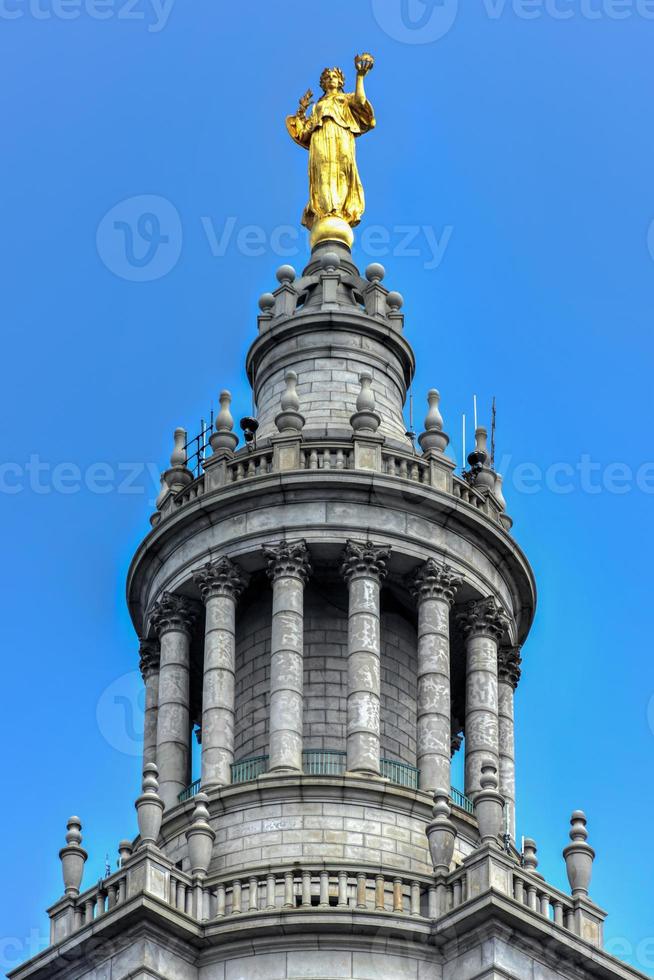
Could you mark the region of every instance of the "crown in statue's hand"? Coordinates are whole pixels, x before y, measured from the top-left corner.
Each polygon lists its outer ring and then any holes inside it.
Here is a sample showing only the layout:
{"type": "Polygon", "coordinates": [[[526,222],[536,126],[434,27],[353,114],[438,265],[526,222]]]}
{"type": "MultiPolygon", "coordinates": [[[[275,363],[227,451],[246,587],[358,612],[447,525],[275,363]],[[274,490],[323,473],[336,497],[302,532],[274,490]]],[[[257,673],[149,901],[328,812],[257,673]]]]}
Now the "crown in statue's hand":
{"type": "Polygon", "coordinates": [[[374,57],[369,53],[364,53],[360,55],[358,53],[354,58],[357,74],[364,76],[374,67],[374,57]]]}

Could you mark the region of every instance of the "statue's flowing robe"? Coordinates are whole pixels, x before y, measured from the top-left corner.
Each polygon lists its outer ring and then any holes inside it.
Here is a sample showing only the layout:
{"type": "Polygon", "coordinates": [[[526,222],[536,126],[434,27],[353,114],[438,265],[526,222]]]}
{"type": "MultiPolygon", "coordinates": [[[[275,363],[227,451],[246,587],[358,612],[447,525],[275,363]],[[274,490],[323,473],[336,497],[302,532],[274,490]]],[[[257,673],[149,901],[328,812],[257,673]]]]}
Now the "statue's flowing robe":
{"type": "Polygon", "coordinates": [[[296,115],[287,117],[286,123],[289,134],[299,145],[309,149],[309,201],[303,212],[302,224],[311,229],[317,219],[333,215],[340,217],[353,227],[359,223],[365,208],[364,193],[356,163],[355,138],[371,130],[375,125],[374,111],[370,103],[358,104],[353,93],[338,92],[334,95],[325,95],[316,103],[308,119],[296,115]]]}

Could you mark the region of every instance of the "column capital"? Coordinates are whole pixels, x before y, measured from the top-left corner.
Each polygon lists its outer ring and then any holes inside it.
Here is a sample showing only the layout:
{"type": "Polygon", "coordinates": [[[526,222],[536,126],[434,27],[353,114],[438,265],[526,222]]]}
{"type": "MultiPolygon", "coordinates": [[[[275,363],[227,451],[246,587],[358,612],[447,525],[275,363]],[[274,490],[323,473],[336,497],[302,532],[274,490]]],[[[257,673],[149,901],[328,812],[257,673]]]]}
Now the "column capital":
{"type": "Polygon", "coordinates": [[[190,634],[197,616],[196,604],[185,597],[171,593],[165,592],[160,600],[153,605],[150,615],[150,622],[159,637],[170,631],[181,631],[190,634]]]}
{"type": "Polygon", "coordinates": [[[145,683],[154,674],[159,671],[160,661],[160,649],[158,640],[151,638],[141,638],[139,647],[140,660],[139,665],[142,677],[145,683]]]}
{"type": "Polygon", "coordinates": [[[276,545],[263,547],[263,553],[267,563],[268,576],[273,581],[281,577],[292,577],[299,578],[305,585],[311,573],[310,556],[304,539],[294,542],[283,541],[276,545]]]}
{"type": "Polygon", "coordinates": [[[457,617],[457,621],[465,636],[488,636],[494,639],[499,640],[507,630],[510,624],[510,619],[507,613],[493,595],[479,600],[474,600],[468,603],[466,608],[457,617]]]}
{"type": "Polygon", "coordinates": [[[355,575],[363,575],[374,578],[380,582],[387,576],[387,563],[390,557],[391,551],[390,547],[376,545],[371,542],[359,542],[348,540],[342,558],[341,572],[348,583],[355,575]]]}
{"type": "Polygon", "coordinates": [[[409,583],[411,593],[418,602],[429,599],[444,599],[452,606],[456,593],[463,583],[464,579],[445,563],[429,558],[411,577],[409,583]]]}
{"type": "Polygon", "coordinates": [[[498,665],[499,681],[505,683],[509,683],[515,692],[520,680],[521,674],[521,666],[522,660],[519,646],[512,647],[501,647],[498,656],[498,665]]]}
{"type": "Polygon", "coordinates": [[[209,562],[193,573],[194,580],[199,590],[204,603],[212,598],[221,596],[231,598],[236,602],[247,584],[247,577],[236,563],[224,556],[209,562]]]}

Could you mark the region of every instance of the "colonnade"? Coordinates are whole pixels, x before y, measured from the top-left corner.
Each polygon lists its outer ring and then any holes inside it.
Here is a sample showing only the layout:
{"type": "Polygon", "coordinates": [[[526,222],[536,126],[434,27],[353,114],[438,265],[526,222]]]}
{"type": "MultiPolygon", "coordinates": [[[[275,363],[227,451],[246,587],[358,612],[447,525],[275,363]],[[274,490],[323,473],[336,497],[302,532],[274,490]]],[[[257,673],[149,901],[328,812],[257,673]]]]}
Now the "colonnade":
{"type": "MultiPolygon", "coordinates": [[[[507,833],[515,835],[514,692],[521,674],[518,648],[500,646],[511,623],[501,604],[493,596],[469,602],[455,617],[466,644],[465,793],[471,798],[479,791],[482,763],[490,757],[499,768],[501,792],[506,801],[507,833]]],[[[160,791],[166,807],[173,807],[190,780],[189,713],[191,637],[198,605],[186,597],[167,593],[154,605],[149,618],[160,647],[151,639],[142,641],[141,666],[146,688],[144,762],[156,761],[160,772],[160,791]]],[[[349,541],[344,552],[341,570],[349,592],[348,628],[346,757],[348,773],[379,777],[381,749],[381,662],[380,593],[388,568],[390,549],[373,543],[349,541]]],[[[464,579],[446,564],[429,558],[413,575],[408,585],[418,608],[417,665],[417,759],[421,790],[449,795],[451,779],[450,611],[464,579]]],[[[303,540],[263,549],[273,593],[270,664],[269,769],[270,773],[302,773],[304,617],[304,591],[311,574],[310,554],[303,540]]],[[[236,608],[248,578],[230,558],[220,557],[195,572],[194,579],[205,607],[201,782],[204,790],[229,784],[234,754],[236,608]]]]}

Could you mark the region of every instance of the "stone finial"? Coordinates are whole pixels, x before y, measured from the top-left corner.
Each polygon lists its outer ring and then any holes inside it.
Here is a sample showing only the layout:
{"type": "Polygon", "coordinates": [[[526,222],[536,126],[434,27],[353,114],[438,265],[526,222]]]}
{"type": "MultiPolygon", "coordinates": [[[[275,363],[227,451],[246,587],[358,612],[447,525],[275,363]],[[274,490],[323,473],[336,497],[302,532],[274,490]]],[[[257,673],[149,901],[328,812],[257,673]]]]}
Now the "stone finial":
{"type": "Polygon", "coordinates": [[[77,816],[71,816],[67,823],[66,846],[60,850],[59,855],[62,865],[62,872],[66,897],[75,898],[80,894],[80,889],[84,868],[88,855],[82,846],[81,821],[77,816]]]}
{"type": "Polygon", "coordinates": [[[185,597],[171,593],[165,592],[160,600],[153,605],[150,615],[150,623],[160,638],[165,632],[177,631],[191,633],[197,616],[196,604],[185,597]]]}
{"type": "Polygon", "coordinates": [[[118,847],[119,861],[120,867],[123,867],[127,862],[133,853],[133,846],[131,840],[120,840],[118,847]]]}
{"type": "Polygon", "coordinates": [[[150,844],[156,847],[161,826],[164,807],[164,803],[159,794],[158,769],[155,763],[149,763],[144,767],[143,774],[142,793],[135,802],[140,838],[139,848],[150,844]]]}
{"type": "Polygon", "coordinates": [[[348,540],[342,561],[342,573],[347,582],[356,575],[362,575],[368,577],[375,578],[380,582],[387,576],[387,563],[390,558],[391,552],[390,547],[378,545],[368,541],[362,543],[348,540]]]}
{"type": "Polygon", "coordinates": [[[418,601],[425,599],[444,599],[452,606],[456,593],[463,583],[463,577],[446,564],[431,558],[418,568],[409,581],[409,585],[414,598],[418,601]]]}
{"type": "Polygon", "coordinates": [[[296,269],[291,264],[282,264],[276,271],[276,278],[281,285],[293,283],[297,277],[296,269]]]}
{"type": "Polygon", "coordinates": [[[449,443],[449,436],[443,430],[443,419],[439,410],[440,394],[437,389],[430,389],[427,395],[428,411],[425,421],[425,430],[419,437],[419,443],[424,453],[431,451],[443,453],[449,443]]]}
{"type": "Polygon", "coordinates": [[[493,495],[502,512],[505,512],[507,506],[503,491],[503,476],[498,473],[494,473],[494,485],[492,489],[493,495]]]}
{"type": "Polygon", "coordinates": [[[489,464],[490,455],[487,447],[488,435],[486,427],[478,427],[475,432],[475,447],[468,457],[468,462],[470,467],[469,476],[470,481],[476,488],[483,488],[493,491],[495,487],[495,475],[489,464]]]}
{"type": "Polygon", "coordinates": [[[227,390],[222,390],[219,396],[220,409],[214,423],[215,431],[211,436],[209,441],[214,454],[227,453],[232,453],[238,444],[238,436],[233,432],[234,426],[234,420],[230,408],[232,400],[232,394],[227,390]]]}
{"type": "Polygon", "coordinates": [[[592,872],[592,867],[595,856],[595,851],[588,843],[587,821],[584,811],[577,810],[572,813],[570,836],[572,842],[564,849],[563,854],[566,864],[566,870],[573,897],[584,897],[588,895],[592,872]]]}
{"type": "Polygon", "coordinates": [[[341,259],[337,252],[333,251],[325,251],[320,258],[320,264],[322,272],[331,273],[335,272],[341,267],[341,259]]]}
{"type": "Polygon", "coordinates": [[[292,435],[297,436],[302,430],[305,424],[305,418],[300,413],[300,403],[297,388],[298,374],[290,369],[285,376],[286,389],[281,398],[281,411],[275,418],[275,424],[281,435],[292,435]]]}
{"type": "Polygon", "coordinates": [[[275,306],[275,297],[273,293],[269,292],[264,292],[260,297],[258,303],[261,314],[267,317],[272,317],[275,306]]]}
{"type": "Polygon", "coordinates": [[[310,555],[304,540],[293,542],[284,541],[275,546],[264,547],[263,553],[267,563],[268,576],[272,580],[283,577],[291,577],[300,578],[305,584],[311,573],[310,555]]]}
{"type": "Polygon", "coordinates": [[[537,849],[536,842],[531,838],[524,838],[523,842],[522,857],[522,865],[525,870],[532,873],[536,873],[538,866],[537,849]]]}
{"type": "Polygon", "coordinates": [[[489,636],[494,639],[499,640],[509,628],[510,624],[509,617],[503,608],[494,597],[492,596],[483,599],[470,601],[464,610],[457,617],[457,622],[465,635],[489,636]]]}
{"type": "Polygon", "coordinates": [[[503,822],[504,800],[498,790],[498,770],[494,762],[488,761],[483,764],[481,774],[481,790],[475,796],[473,803],[482,845],[489,844],[494,844],[500,847],[499,839],[503,829],[503,822]]]}
{"type": "Polygon", "coordinates": [[[356,435],[375,435],[381,423],[381,417],[375,410],[376,405],[374,392],[372,388],[372,374],[366,370],[359,377],[361,388],[356,403],[357,412],[351,416],[350,422],[356,435]]]}
{"type": "Polygon", "coordinates": [[[404,303],[403,295],[397,291],[391,291],[386,295],[386,300],[389,311],[393,314],[399,313],[404,303]]]}
{"type": "Polygon", "coordinates": [[[380,263],[370,263],[365,270],[365,276],[368,281],[372,283],[381,283],[385,277],[386,273],[385,267],[380,263]]]}
{"type": "Polygon", "coordinates": [[[224,556],[214,561],[209,562],[193,573],[194,580],[199,590],[204,604],[210,599],[219,596],[226,596],[236,601],[247,584],[247,575],[230,559],[224,556]]]}
{"type": "Polygon", "coordinates": [[[188,486],[194,479],[193,473],[187,466],[187,431],[179,426],[174,433],[174,445],[170,460],[170,467],[162,475],[162,494],[164,485],[171,492],[176,493],[188,486]]]}
{"type": "Polygon", "coordinates": [[[512,647],[501,647],[498,653],[498,675],[500,683],[506,683],[511,685],[514,691],[516,690],[521,676],[521,666],[522,660],[519,646],[512,647]]]}
{"type": "Polygon", "coordinates": [[[207,874],[211,860],[214,840],[216,835],[209,823],[208,797],[205,793],[199,792],[194,799],[194,809],[191,827],[186,833],[186,838],[189,848],[189,856],[191,867],[191,874],[203,877],[207,874]]]}
{"type": "Polygon", "coordinates": [[[448,798],[445,794],[436,794],[434,798],[433,818],[426,828],[434,874],[448,875],[454,852],[456,830],[451,818],[451,811],[448,798]]]}
{"type": "Polygon", "coordinates": [[[158,641],[154,639],[142,638],[140,642],[139,652],[140,656],[139,665],[141,674],[144,682],[154,673],[159,670],[160,660],[160,650],[158,641]]]}

